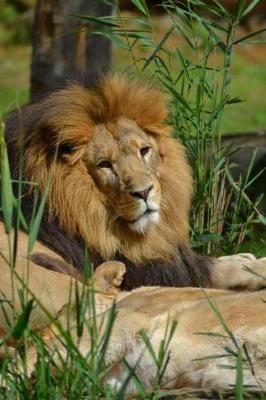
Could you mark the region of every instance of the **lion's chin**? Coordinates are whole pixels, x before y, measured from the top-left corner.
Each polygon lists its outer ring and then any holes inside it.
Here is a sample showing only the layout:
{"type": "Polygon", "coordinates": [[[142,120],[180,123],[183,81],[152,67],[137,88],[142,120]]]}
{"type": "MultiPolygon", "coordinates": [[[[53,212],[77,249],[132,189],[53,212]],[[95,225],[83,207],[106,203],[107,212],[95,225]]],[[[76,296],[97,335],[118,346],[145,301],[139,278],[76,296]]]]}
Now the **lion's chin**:
{"type": "Polygon", "coordinates": [[[160,218],[160,214],[159,211],[149,211],[151,212],[146,212],[139,218],[133,222],[131,222],[128,224],[131,230],[138,234],[144,235],[151,227],[153,225],[158,223],[160,218]]]}

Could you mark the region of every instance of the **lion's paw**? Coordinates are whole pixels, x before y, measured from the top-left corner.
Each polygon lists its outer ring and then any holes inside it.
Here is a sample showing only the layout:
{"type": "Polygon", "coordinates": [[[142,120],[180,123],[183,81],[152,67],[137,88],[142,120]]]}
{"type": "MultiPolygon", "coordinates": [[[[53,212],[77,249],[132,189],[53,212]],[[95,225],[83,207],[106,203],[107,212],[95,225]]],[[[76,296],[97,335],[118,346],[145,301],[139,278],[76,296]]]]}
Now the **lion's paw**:
{"type": "Polygon", "coordinates": [[[266,287],[266,258],[256,259],[256,257],[249,253],[242,253],[234,255],[221,257],[215,260],[213,268],[211,272],[211,283],[214,288],[232,289],[237,290],[239,289],[256,290],[266,287]]]}
{"type": "Polygon", "coordinates": [[[101,291],[111,294],[117,294],[120,290],[126,270],[125,264],[121,262],[115,261],[108,261],[98,266],[94,274],[94,279],[96,288],[101,291]]]}
{"type": "Polygon", "coordinates": [[[247,288],[253,290],[264,288],[266,288],[266,257],[263,258],[257,259],[249,263],[243,268],[244,272],[248,273],[253,278],[250,278],[250,287],[247,288]]]}
{"type": "Polygon", "coordinates": [[[232,262],[248,262],[256,260],[256,256],[251,253],[238,253],[238,254],[226,256],[219,257],[218,259],[220,260],[232,262]]]}

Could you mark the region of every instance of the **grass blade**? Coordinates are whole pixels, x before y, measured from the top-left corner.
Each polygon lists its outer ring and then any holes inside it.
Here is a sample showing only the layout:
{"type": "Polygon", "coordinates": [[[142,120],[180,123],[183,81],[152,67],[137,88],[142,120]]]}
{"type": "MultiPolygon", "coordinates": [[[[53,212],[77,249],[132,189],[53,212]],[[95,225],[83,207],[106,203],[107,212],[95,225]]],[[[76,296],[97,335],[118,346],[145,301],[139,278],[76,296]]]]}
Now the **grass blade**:
{"type": "Polygon", "coordinates": [[[13,209],[14,205],[14,199],[11,180],[7,150],[4,138],[3,130],[4,132],[4,128],[2,125],[0,135],[0,161],[1,183],[1,206],[4,219],[4,224],[6,233],[10,233],[12,228],[13,209]]]}
{"type": "Polygon", "coordinates": [[[243,380],[244,380],[243,375],[243,361],[242,352],[241,349],[238,353],[237,357],[236,374],[235,396],[235,399],[238,400],[242,400],[244,399],[244,395],[243,380]]]}
{"type": "Polygon", "coordinates": [[[150,15],[149,14],[149,10],[146,3],[146,0],[131,0],[131,1],[138,9],[140,11],[146,16],[150,15]]]}
{"type": "Polygon", "coordinates": [[[34,300],[32,298],[24,307],[23,311],[20,316],[19,316],[15,325],[11,331],[11,332],[10,336],[14,338],[16,340],[20,339],[22,337],[25,330],[26,329],[27,329],[30,316],[31,312],[32,312],[34,300]]]}
{"type": "Polygon", "coordinates": [[[28,244],[28,252],[29,254],[33,251],[34,244],[37,239],[40,226],[45,206],[48,196],[50,184],[48,182],[48,184],[45,190],[44,195],[37,211],[35,217],[30,225],[29,239],[28,244]]]}

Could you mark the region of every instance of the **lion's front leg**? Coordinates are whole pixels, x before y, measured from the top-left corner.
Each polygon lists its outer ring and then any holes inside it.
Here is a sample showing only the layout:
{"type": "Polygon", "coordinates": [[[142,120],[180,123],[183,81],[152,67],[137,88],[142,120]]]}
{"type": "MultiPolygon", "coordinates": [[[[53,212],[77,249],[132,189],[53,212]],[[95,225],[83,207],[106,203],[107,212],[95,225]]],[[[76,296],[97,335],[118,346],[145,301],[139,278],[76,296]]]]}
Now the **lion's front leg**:
{"type": "Polygon", "coordinates": [[[266,258],[257,259],[254,255],[247,253],[221,257],[215,260],[210,272],[211,287],[214,288],[239,290],[237,289],[257,290],[266,287],[266,258]]]}

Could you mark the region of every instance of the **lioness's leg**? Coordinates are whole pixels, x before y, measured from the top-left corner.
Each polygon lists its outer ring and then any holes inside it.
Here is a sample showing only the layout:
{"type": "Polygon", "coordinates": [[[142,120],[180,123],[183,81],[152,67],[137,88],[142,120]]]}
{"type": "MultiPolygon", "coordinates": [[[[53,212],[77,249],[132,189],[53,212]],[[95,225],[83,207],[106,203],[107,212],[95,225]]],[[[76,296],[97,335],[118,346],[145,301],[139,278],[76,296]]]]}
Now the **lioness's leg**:
{"type": "Polygon", "coordinates": [[[240,289],[257,290],[266,287],[266,258],[257,259],[251,254],[245,253],[247,254],[240,254],[229,256],[221,257],[215,260],[211,272],[211,287],[215,288],[230,289],[240,289]]]}

